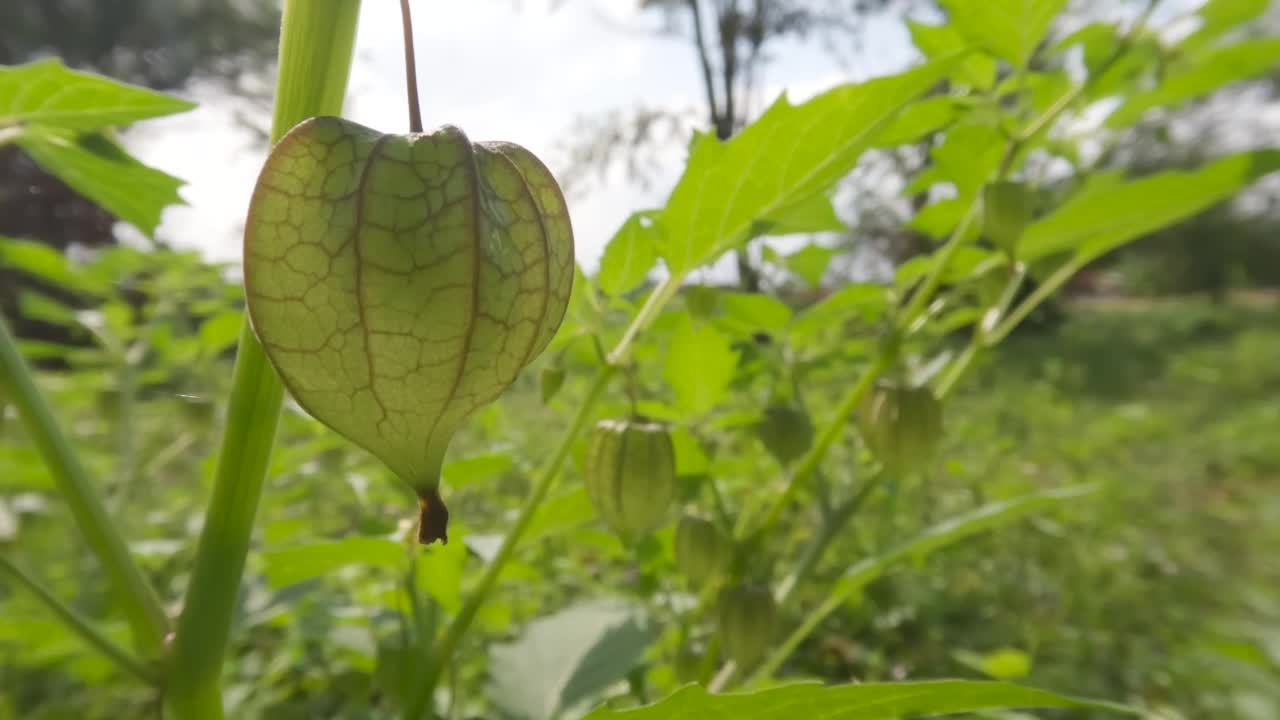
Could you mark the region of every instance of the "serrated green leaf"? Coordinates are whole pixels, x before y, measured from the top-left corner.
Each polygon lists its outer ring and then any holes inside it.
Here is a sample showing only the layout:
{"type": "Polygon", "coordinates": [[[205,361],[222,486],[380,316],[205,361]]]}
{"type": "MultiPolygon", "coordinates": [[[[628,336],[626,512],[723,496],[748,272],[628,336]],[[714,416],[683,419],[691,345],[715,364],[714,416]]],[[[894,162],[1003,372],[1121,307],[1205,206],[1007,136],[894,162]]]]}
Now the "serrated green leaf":
{"type": "Polygon", "coordinates": [[[1050,214],[1031,225],[1023,237],[1020,254],[1022,259],[1029,261],[1057,253],[1071,251],[1083,258],[1097,257],[1125,243],[1197,213],[1225,199],[1262,177],[1280,168],[1280,150],[1263,150],[1227,156],[1192,171],[1169,171],[1118,184],[1106,183],[1105,188],[1077,194],[1050,214]]]}
{"type": "Polygon", "coordinates": [[[1181,43],[1182,47],[1188,49],[1200,48],[1223,33],[1237,26],[1259,17],[1267,8],[1269,0],[1209,0],[1196,12],[1201,20],[1201,26],[1181,43]]]}
{"type": "Polygon", "coordinates": [[[72,188],[120,219],[133,225],[149,236],[153,234],[163,209],[168,205],[184,203],[176,191],[184,184],[182,180],[142,164],[118,145],[98,133],[79,134],[69,131],[29,127],[17,139],[16,143],[47,171],[64,181],[72,188]]]}
{"type": "Polygon", "coordinates": [[[783,96],[752,124],[726,143],[707,135],[695,144],[684,173],[673,190],[662,216],[659,252],[673,273],[683,273],[713,260],[747,240],[755,221],[792,206],[803,199],[829,189],[851,169],[864,150],[872,146],[879,130],[909,101],[924,92],[944,76],[959,58],[949,58],[928,63],[898,75],[837,87],[801,104],[793,105],[783,96]]]}
{"type": "Polygon", "coordinates": [[[595,279],[600,289],[608,295],[620,295],[640,284],[653,268],[657,260],[656,241],[657,229],[653,221],[654,211],[642,211],[631,215],[606,245],[600,263],[600,267],[595,279]]]}
{"type": "Polygon", "coordinates": [[[732,380],[738,360],[738,353],[732,349],[729,340],[712,326],[705,323],[695,324],[685,312],[668,344],[662,374],[674,392],[677,406],[690,415],[699,415],[709,410],[722,399],[732,380]]]}
{"type": "Polygon", "coordinates": [[[644,651],[655,636],[655,631],[637,607],[619,600],[606,599],[579,604],[530,623],[516,642],[494,647],[490,653],[490,698],[506,717],[518,720],[552,720],[563,710],[593,696],[624,677],[642,660],[644,651]]]}
{"type": "Polygon", "coordinates": [[[767,218],[756,221],[751,232],[752,236],[771,235],[780,235],[843,231],[848,229],[847,224],[838,217],[829,197],[822,192],[807,197],[793,205],[776,211],[767,218]]]}
{"type": "Polygon", "coordinates": [[[1274,69],[1280,58],[1280,38],[1271,37],[1246,40],[1229,46],[1214,49],[1197,56],[1189,65],[1177,68],[1166,75],[1158,86],[1151,90],[1130,95],[1107,119],[1106,125],[1113,128],[1124,127],[1140,119],[1147,110],[1158,107],[1171,107],[1214,90],[1230,83],[1262,75],[1274,69]]]}
{"type": "Polygon", "coordinates": [[[952,96],[938,95],[911,104],[886,126],[877,138],[876,145],[880,147],[889,147],[916,142],[925,136],[942,129],[955,120],[958,114],[956,103],[952,96]]]}
{"type": "Polygon", "coordinates": [[[67,69],[59,59],[47,59],[10,67],[0,67],[0,127],[18,124],[40,124],[75,130],[87,130],[130,123],[138,120],[167,115],[192,109],[196,104],[186,100],[113,80],[99,75],[67,69]]]}
{"type": "MultiPolygon", "coordinates": [[[[925,57],[935,59],[968,49],[973,45],[948,25],[930,25],[907,19],[907,24],[913,43],[925,57]]],[[[975,88],[983,90],[990,88],[995,81],[996,71],[996,61],[983,53],[971,53],[955,67],[953,75],[957,81],[975,88]]]]}
{"type": "Polygon", "coordinates": [[[941,0],[948,12],[951,25],[963,36],[1020,69],[1024,67],[1047,32],[1053,19],[1066,4],[1066,0],[986,0],[980,3],[969,0],[941,0]]]}
{"type": "Polygon", "coordinates": [[[597,709],[584,720],[789,720],[800,717],[806,720],[893,720],[1007,708],[1108,708],[1120,711],[1120,706],[1062,696],[1044,691],[1000,682],[943,680],[911,683],[872,683],[834,687],[805,683],[746,693],[709,694],[699,685],[685,686],[663,700],[645,707],[627,710],[597,709]]]}

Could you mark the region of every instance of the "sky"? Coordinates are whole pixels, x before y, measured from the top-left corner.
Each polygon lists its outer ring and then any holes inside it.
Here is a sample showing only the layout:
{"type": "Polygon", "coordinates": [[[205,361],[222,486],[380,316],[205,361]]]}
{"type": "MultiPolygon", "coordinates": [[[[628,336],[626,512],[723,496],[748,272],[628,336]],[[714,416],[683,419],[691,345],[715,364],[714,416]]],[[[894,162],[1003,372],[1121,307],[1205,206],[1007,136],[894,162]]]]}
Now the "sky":
{"type": "MultiPolygon", "coordinates": [[[[558,173],[564,171],[574,123],[578,117],[646,106],[704,113],[695,57],[685,39],[659,35],[660,15],[636,10],[634,0],[472,0],[448,2],[416,0],[413,9],[424,126],[459,125],[473,140],[506,140],[526,146],[558,173]]],[[[167,208],[157,235],[173,246],[198,249],[213,261],[239,261],[244,212],[266,149],[233,120],[242,107],[211,88],[195,88],[188,95],[202,105],[192,112],[148,122],[125,142],[144,161],[188,182],[180,192],[186,204],[167,208]]],[[[841,82],[860,80],[904,67],[915,55],[900,19],[877,19],[868,24],[860,52],[840,63],[816,41],[776,46],[776,60],[765,68],[760,101],[769,102],[784,90],[796,101],[841,82]]],[[[399,10],[394,0],[363,0],[345,114],[350,119],[385,132],[407,132],[399,10]]],[[[578,258],[588,273],[594,270],[606,242],[631,211],[660,205],[678,177],[683,147],[678,143],[657,158],[662,170],[647,192],[619,175],[569,199],[578,258]]],[[[267,118],[255,118],[257,126],[267,127],[267,118]]]]}

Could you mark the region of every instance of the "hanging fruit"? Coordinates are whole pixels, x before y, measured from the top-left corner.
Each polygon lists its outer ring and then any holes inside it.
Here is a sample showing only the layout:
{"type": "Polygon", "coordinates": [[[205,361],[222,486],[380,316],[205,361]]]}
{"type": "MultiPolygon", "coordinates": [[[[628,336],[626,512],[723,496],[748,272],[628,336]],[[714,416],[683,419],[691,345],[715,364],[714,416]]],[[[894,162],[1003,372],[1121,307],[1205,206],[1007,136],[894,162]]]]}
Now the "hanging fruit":
{"type": "Polygon", "coordinates": [[[721,646],[726,656],[737,664],[739,671],[750,669],[765,656],[772,644],[776,621],[776,605],[772,594],[767,587],[749,584],[741,584],[724,589],[719,599],[719,630],[721,637],[721,646]]]}
{"type": "Polygon", "coordinates": [[[942,407],[928,386],[911,387],[889,383],[876,383],[864,398],[857,411],[858,427],[867,446],[890,472],[903,473],[921,468],[932,459],[938,448],[943,430],[942,407]]]}
{"type": "Polygon", "coordinates": [[[605,419],[597,424],[588,440],[585,462],[586,489],[590,501],[609,527],[619,534],[628,535],[650,532],[665,521],[674,493],[675,466],[672,440],[666,426],[642,419],[605,419]]]}
{"type": "Polygon", "coordinates": [[[764,415],[755,427],[756,433],[768,452],[785,466],[804,455],[812,446],[814,434],[813,426],[807,413],[795,406],[787,404],[772,404],[766,408],[764,415]]]}
{"type": "Polygon", "coordinates": [[[732,542],[711,520],[697,516],[685,514],[679,521],[676,527],[674,543],[674,556],[678,568],[691,584],[698,586],[705,584],[727,570],[732,559],[732,542]]]}
{"type": "Polygon", "coordinates": [[[244,273],[248,310],[254,330],[288,390],[305,411],[377,457],[418,493],[421,542],[446,541],[448,514],[438,490],[442,462],[451,437],[470,413],[497,398],[548,344],[564,316],[574,274],[574,243],[566,203],[552,174],[531,152],[511,143],[470,141],[458,127],[446,126],[427,133],[385,134],[338,117],[315,117],[296,126],[272,148],[253,193],[245,232],[244,273]]]}

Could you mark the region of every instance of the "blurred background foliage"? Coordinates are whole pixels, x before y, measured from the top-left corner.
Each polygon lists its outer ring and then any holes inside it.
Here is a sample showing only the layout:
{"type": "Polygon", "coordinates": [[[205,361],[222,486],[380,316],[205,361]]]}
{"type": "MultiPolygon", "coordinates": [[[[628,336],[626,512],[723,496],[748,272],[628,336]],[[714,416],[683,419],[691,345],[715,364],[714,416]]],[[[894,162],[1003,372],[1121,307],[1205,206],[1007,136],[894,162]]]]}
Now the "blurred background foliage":
{"type": "MultiPolygon", "coordinates": [[[[1104,259],[1079,279],[1051,331],[1021,334],[999,349],[947,407],[950,440],[943,463],[926,479],[891,483],[799,592],[810,605],[846,566],[936,521],[994,499],[1080,482],[1099,483],[1101,495],[982,536],[895,573],[840,610],[795,656],[787,672],[838,681],[956,676],[1010,678],[1061,691],[1138,702],[1156,718],[1269,720],[1280,714],[1280,445],[1280,323],[1280,210],[1274,181],[1104,259]]],[[[142,248],[119,244],[117,220],[10,146],[0,148],[0,236],[12,237],[0,249],[0,309],[22,339],[23,354],[46,368],[43,384],[149,573],[165,597],[180,597],[208,490],[242,304],[234,273],[162,243],[142,248]]],[[[376,717],[405,690],[406,582],[447,613],[458,607],[463,555],[490,552],[544,452],[586,388],[569,352],[530,369],[502,402],[481,411],[456,440],[444,475],[457,525],[446,549],[410,565],[399,541],[413,501],[381,466],[292,408],[285,412],[246,579],[227,686],[234,717],[376,717]],[[552,364],[568,370],[564,385],[551,393],[538,380],[552,364]]],[[[278,10],[274,3],[225,0],[49,0],[0,6],[0,65],[56,54],[74,66],[165,90],[213,81],[253,101],[268,99],[278,10]]],[[[658,629],[674,614],[670,529],[638,547],[625,547],[599,525],[579,485],[576,460],[479,623],[487,635],[505,640],[487,656],[476,643],[452,672],[459,712],[540,718],[509,698],[525,696],[496,670],[528,657],[526,624],[549,606],[579,609],[567,619],[543,618],[552,637],[587,621],[631,628],[627,612],[578,604],[608,593],[645,597],[658,629]]],[[[941,12],[924,0],[754,2],[649,0],[641,3],[691,43],[689,72],[705,80],[698,124],[728,138],[762,106],[758,77],[784,39],[823,42],[838,64],[877,13],[941,12]]],[[[927,250],[933,241],[903,224],[930,199],[898,192],[929,164],[929,138],[917,146],[875,152],[836,198],[850,230],[786,254],[760,246],[738,255],[738,287],[779,293],[796,306],[927,250]]],[[[130,686],[23,593],[0,587],[0,718],[143,717],[156,711],[147,692],[130,686]]],[[[22,428],[0,396],[0,550],[22,560],[63,598],[121,638],[126,632],[22,428]]],[[[1276,144],[1278,70],[1144,120],[1079,166],[1145,172],[1184,166],[1226,150],[1276,144]]],[[[709,475],[745,504],[779,471],[749,427],[778,381],[767,330],[738,318],[723,321],[748,359],[725,415],[676,439],[683,494],[692,496],[709,475]]],[[[648,178],[644,156],[656,144],[684,144],[689,126],[682,109],[648,109],[577,119],[563,174],[571,188],[587,187],[602,167],[625,166],[638,184],[648,178]]],[[[664,663],[675,642],[664,635],[627,682],[658,697],[679,680],[664,663]]],[[[1091,0],[1073,3],[1052,41],[1117,7],[1091,0]]],[[[674,329],[657,327],[655,345],[639,348],[640,387],[662,387],[656,348],[674,329]]],[[[818,403],[845,379],[819,363],[808,369],[818,403]]],[[[1280,16],[1273,4],[1237,33],[1276,32],[1280,16]]],[[[642,649],[658,630],[639,623],[618,642],[642,649]]],[[[776,542],[794,546],[807,536],[797,525],[776,542]]],[[[627,398],[611,398],[602,413],[627,413],[627,398]]],[[[1075,169],[1055,167],[1066,190],[1075,169]]]]}

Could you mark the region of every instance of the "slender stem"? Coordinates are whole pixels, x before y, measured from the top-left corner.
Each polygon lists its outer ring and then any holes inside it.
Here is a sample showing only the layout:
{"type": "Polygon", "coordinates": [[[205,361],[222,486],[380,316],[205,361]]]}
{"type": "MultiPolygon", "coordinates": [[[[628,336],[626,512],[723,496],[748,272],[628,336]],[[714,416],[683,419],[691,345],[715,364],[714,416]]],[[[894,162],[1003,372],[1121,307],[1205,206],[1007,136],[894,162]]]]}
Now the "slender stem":
{"type": "Polygon", "coordinates": [[[891,362],[891,351],[883,350],[876,357],[838,404],[836,411],[820,432],[813,445],[797,464],[783,493],[775,500],[766,517],[759,532],[765,532],[773,527],[779,519],[783,510],[796,495],[801,485],[812,475],[828,449],[838,437],[849,418],[879,375],[891,362]]]}
{"type": "Polygon", "coordinates": [[[952,362],[945,375],[935,387],[935,393],[940,400],[950,394],[960,379],[968,370],[982,350],[993,345],[992,334],[1006,314],[1026,276],[1027,268],[1024,263],[1016,263],[1013,268],[1009,280],[997,301],[983,315],[980,321],[975,327],[970,342],[960,356],[952,362]]]}
{"type": "Polygon", "coordinates": [[[977,219],[980,209],[979,194],[971,203],[947,241],[938,252],[928,274],[920,287],[916,289],[907,306],[899,316],[899,327],[908,329],[926,308],[941,284],[952,260],[959,250],[969,239],[970,230],[977,219]]]}
{"type": "MultiPolygon", "coordinates": [[[[215,471],[214,486],[176,634],[166,699],[167,717],[183,720],[222,719],[220,675],[258,504],[271,453],[283,397],[283,388],[246,319],[242,326],[233,375],[227,422],[215,471]]],[[[349,72],[360,0],[287,0],[283,11],[277,91],[272,130],[273,141],[300,121],[314,115],[340,115],[349,72]]]]}
{"type": "Polygon", "coordinates": [[[30,591],[70,629],[117,664],[122,669],[134,675],[149,685],[158,685],[159,679],[155,669],[146,666],[126,650],[122,648],[95,628],[90,621],[60,601],[46,588],[24,572],[4,556],[0,556],[0,574],[6,574],[30,591]]]}
{"type": "Polygon", "coordinates": [[[407,96],[410,132],[415,133],[423,133],[423,126],[419,99],[411,13],[409,0],[400,0],[403,33],[404,57],[406,72],[407,96]]]}
{"type": "Polygon", "coordinates": [[[686,274],[671,274],[654,289],[616,346],[607,356],[608,364],[614,366],[624,365],[628,358],[631,345],[639,333],[648,328],[663,308],[677,293],[686,274]]]}
{"type": "Polygon", "coordinates": [[[1087,260],[1076,257],[1065,263],[1046,279],[986,336],[986,344],[993,345],[1004,339],[1012,330],[1044,301],[1087,264],[1087,260]]]}
{"type": "Polygon", "coordinates": [[[160,656],[169,623],[154,589],[133,560],[123,538],[109,516],[98,493],[74,449],[62,432],[50,408],[41,394],[5,323],[0,319],[0,387],[7,389],[11,399],[87,542],[107,574],[132,630],[135,649],[145,657],[160,656]]]}
{"type": "Polygon", "coordinates": [[[464,635],[495,585],[505,565],[511,558],[519,542],[531,524],[569,454],[575,440],[590,418],[596,401],[615,371],[613,366],[605,365],[600,368],[577,413],[550,459],[539,473],[512,527],[507,533],[496,554],[488,564],[476,587],[471,593],[436,647],[422,681],[416,685],[403,713],[404,720],[420,720],[425,717],[432,694],[444,668],[450,664],[464,635]]]}
{"type": "Polygon", "coordinates": [[[775,592],[775,601],[778,606],[784,605],[790,598],[798,584],[814,569],[829,545],[839,533],[856,514],[880,482],[882,475],[877,475],[862,485],[856,495],[836,509],[823,525],[801,557],[792,573],[781,582],[775,592]]]}

